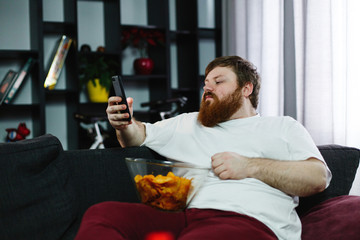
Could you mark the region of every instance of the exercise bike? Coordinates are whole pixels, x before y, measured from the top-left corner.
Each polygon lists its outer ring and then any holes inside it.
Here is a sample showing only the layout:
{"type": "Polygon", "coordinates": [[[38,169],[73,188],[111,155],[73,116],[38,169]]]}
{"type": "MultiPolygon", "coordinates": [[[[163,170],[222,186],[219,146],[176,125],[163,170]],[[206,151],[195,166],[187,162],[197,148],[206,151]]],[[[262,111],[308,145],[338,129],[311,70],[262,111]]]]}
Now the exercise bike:
{"type": "MultiPolygon", "coordinates": [[[[74,118],[79,121],[80,127],[86,130],[87,134],[93,141],[89,149],[105,149],[104,140],[110,135],[105,132],[104,128],[102,123],[108,123],[107,116],[95,116],[87,115],[79,113],[75,113],[74,118]]],[[[142,103],[141,106],[145,107],[149,106],[152,110],[150,112],[157,114],[161,120],[176,116],[181,110],[187,102],[187,97],[178,97],[180,98],[175,98],[163,100],[142,103]],[[160,110],[163,109],[168,109],[170,105],[171,109],[169,110],[160,110]]]]}
{"type": "Polygon", "coordinates": [[[188,100],[188,98],[184,96],[181,97],[168,99],[141,103],[140,106],[143,107],[150,107],[150,112],[157,114],[160,118],[160,120],[162,120],[173,117],[180,113],[186,104],[188,100]],[[170,106],[170,110],[162,110],[164,109],[168,109],[170,106]]]}
{"type": "Polygon", "coordinates": [[[80,113],[74,113],[74,118],[78,120],[80,122],[80,126],[87,131],[87,134],[93,137],[94,141],[90,147],[90,149],[105,149],[104,140],[106,138],[106,134],[102,134],[103,131],[104,133],[102,126],[101,128],[101,123],[107,121],[107,117],[105,116],[101,116],[103,117],[85,115],[80,113]]]}

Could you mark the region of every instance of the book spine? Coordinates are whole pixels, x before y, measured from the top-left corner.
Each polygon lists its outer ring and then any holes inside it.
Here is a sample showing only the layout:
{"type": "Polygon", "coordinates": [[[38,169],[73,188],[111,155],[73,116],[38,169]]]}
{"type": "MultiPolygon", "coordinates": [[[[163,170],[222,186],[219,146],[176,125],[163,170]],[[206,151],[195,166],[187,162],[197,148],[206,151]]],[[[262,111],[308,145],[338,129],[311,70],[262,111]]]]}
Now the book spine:
{"type": "Polygon", "coordinates": [[[15,81],[11,89],[8,93],[4,101],[4,103],[9,104],[10,102],[14,97],[20,86],[25,79],[27,77],[31,67],[33,60],[34,59],[30,58],[28,60],[21,70],[17,76],[15,81]]]}
{"type": "Polygon", "coordinates": [[[14,70],[9,70],[2,81],[0,87],[0,105],[2,104],[6,97],[13,84],[15,79],[17,75],[17,72],[13,71],[14,70]]]}
{"type": "Polygon", "coordinates": [[[44,83],[44,87],[49,89],[50,90],[54,89],[62,69],[65,60],[72,42],[72,39],[64,35],[63,35],[57,50],[54,57],[48,73],[44,83]]]}

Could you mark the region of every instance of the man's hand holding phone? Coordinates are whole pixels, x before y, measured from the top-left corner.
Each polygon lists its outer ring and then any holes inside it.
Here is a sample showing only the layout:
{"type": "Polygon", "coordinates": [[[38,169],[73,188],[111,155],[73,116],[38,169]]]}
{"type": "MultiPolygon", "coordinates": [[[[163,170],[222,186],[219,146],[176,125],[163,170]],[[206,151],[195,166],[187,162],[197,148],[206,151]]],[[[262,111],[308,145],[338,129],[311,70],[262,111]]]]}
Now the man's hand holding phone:
{"type": "Polygon", "coordinates": [[[106,110],[109,122],[116,129],[121,129],[132,123],[132,114],[133,110],[132,107],[133,103],[133,99],[129,97],[129,98],[125,100],[126,104],[120,103],[124,101],[122,97],[115,96],[111,96],[108,100],[108,105],[106,110]]]}
{"type": "Polygon", "coordinates": [[[127,100],[125,93],[123,85],[120,76],[113,76],[112,78],[114,90],[116,95],[109,98],[108,102],[108,106],[106,110],[110,124],[116,129],[121,129],[132,123],[131,118],[132,120],[133,106],[133,98],[128,98],[127,100]]]}
{"type": "Polygon", "coordinates": [[[116,96],[113,96],[108,99],[108,106],[106,110],[109,122],[116,131],[117,138],[119,142],[122,147],[133,146],[140,146],[144,141],[146,136],[146,132],[145,125],[140,122],[133,119],[133,98],[126,98],[120,75],[112,77],[113,83],[114,88],[116,96]]]}

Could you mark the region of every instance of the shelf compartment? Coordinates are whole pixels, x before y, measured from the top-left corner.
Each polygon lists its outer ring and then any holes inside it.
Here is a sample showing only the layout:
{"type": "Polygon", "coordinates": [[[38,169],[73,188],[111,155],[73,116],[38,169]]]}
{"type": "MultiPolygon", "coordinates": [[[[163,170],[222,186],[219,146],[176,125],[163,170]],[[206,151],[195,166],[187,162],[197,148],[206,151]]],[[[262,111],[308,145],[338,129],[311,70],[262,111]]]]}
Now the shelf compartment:
{"type": "Polygon", "coordinates": [[[51,90],[45,89],[45,93],[46,97],[55,96],[59,96],[64,95],[64,96],[72,94],[70,95],[77,95],[78,93],[78,91],[77,90],[61,89],[57,89],[51,90]]]}
{"type": "Polygon", "coordinates": [[[116,52],[107,52],[105,47],[105,52],[91,51],[88,52],[84,51],[79,51],[78,53],[79,57],[96,58],[102,57],[109,58],[118,58],[118,53],[116,52]]]}
{"type": "Polygon", "coordinates": [[[0,105],[0,114],[1,118],[0,127],[0,142],[4,142],[6,135],[6,131],[5,133],[6,128],[17,128],[19,123],[24,122],[30,130],[30,135],[25,138],[31,138],[38,135],[43,134],[44,131],[39,120],[39,116],[41,111],[41,107],[38,104],[34,105],[20,104],[22,105],[0,105]]]}
{"type": "Polygon", "coordinates": [[[154,25],[139,25],[127,24],[123,24],[125,25],[121,25],[121,29],[127,29],[134,28],[146,30],[154,30],[165,31],[165,28],[163,27],[158,26],[154,25]]]}
{"type": "Polygon", "coordinates": [[[71,23],[61,22],[43,22],[44,29],[44,33],[51,34],[62,34],[69,35],[73,37],[76,35],[76,25],[75,25],[71,23]]]}
{"type": "Polygon", "coordinates": [[[0,58],[1,60],[14,59],[20,59],[32,57],[32,58],[37,59],[39,54],[38,55],[38,51],[30,50],[0,50],[0,58]]]}
{"type": "Polygon", "coordinates": [[[152,75],[123,75],[124,80],[133,81],[140,81],[157,80],[166,80],[167,76],[165,75],[159,74],[156,74],[152,75]]]}
{"type": "MultiPolygon", "coordinates": [[[[4,104],[0,105],[0,113],[1,113],[6,114],[4,113],[15,111],[13,112],[20,111],[25,111],[23,110],[30,111],[38,111],[40,106],[38,105],[40,104],[4,104]]],[[[0,114],[1,115],[3,114],[0,114]]]]}
{"type": "Polygon", "coordinates": [[[216,29],[206,28],[202,28],[198,29],[198,36],[201,38],[207,38],[214,39],[216,38],[218,34],[221,34],[221,31],[216,29]]]}

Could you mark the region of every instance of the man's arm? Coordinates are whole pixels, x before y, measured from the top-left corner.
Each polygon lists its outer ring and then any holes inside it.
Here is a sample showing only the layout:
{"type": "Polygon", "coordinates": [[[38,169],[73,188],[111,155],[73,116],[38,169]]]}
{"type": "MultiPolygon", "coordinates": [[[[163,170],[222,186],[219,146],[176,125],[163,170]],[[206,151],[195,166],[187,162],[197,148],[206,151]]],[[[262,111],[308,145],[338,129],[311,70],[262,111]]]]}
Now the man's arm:
{"type": "Polygon", "coordinates": [[[116,133],[117,139],[122,147],[139,146],[144,142],[145,138],[145,125],[144,125],[140,122],[134,119],[133,118],[132,123],[121,129],[116,129],[116,133]]]}
{"type": "Polygon", "coordinates": [[[258,158],[250,158],[242,156],[236,153],[227,152],[215,154],[212,158],[212,166],[215,173],[222,179],[234,179],[255,178],[290,195],[297,196],[308,196],[322,191],[326,188],[327,171],[324,163],[317,159],[313,158],[301,161],[282,161],[270,159],[258,158]]]}
{"type": "MultiPolygon", "coordinates": [[[[140,146],[144,142],[146,134],[145,129],[145,125],[140,122],[136,120],[131,116],[132,120],[129,122],[123,120],[129,117],[127,113],[122,114],[120,111],[126,109],[126,104],[117,105],[117,102],[121,102],[121,97],[110,97],[108,101],[108,106],[106,110],[109,122],[114,127],[116,131],[116,135],[119,142],[122,147],[135,146],[140,146]]],[[[133,115],[133,101],[132,97],[127,99],[131,115],[133,115]]]]}

